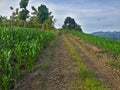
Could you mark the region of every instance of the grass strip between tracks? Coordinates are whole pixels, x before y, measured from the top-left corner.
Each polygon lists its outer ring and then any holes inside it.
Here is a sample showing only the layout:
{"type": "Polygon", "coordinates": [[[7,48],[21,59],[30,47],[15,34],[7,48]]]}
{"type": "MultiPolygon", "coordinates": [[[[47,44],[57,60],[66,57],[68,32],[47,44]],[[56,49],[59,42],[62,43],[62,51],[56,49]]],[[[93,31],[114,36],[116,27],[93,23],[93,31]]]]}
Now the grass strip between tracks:
{"type": "Polygon", "coordinates": [[[102,84],[101,83],[96,77],[95,73],[91,72],[83,62],[81,58],[78,54],[74,47],[68,40],[64,35],[63,37],[64,41],[69,51],[71,56],[74,61],[75,65],[78,67],[77,71],[78,79],[77,84],[76,82],[73,88],[73,90],[79,89],[80,90],[110,90],[107,88],[102,84]]]}

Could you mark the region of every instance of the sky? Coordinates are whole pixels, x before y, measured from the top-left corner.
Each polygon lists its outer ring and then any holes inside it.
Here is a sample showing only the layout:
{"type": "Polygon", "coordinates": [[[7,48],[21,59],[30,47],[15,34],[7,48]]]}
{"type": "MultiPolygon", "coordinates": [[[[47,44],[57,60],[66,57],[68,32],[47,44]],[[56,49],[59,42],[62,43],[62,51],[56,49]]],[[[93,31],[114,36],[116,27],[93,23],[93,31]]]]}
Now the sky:
{"type": "MultiPolygon", "coordinates": [[[[28,8],[31,12],[31,6],[35,6],[36,8],[42,4],[44,4],[49,8],[49,12],[50,10],[54,16],[55,19],[57,19],[57,21],[55,25],[55,27],[60,28],[64,23],[65,18],[69,16],[73,18],[74,18],[77,23],[77,24],[81,25],[82,28],[84,32],[89,33],[100,31],[120,31],[120,0],[30,0],[28,7],[28,8]]],[[[10,6],[14,6],[13,7],[18,9],[20,0],[0,0],[0,15],[7,16],[9,17],[11,15],[12,11],[10,10],[10,6]]]]}

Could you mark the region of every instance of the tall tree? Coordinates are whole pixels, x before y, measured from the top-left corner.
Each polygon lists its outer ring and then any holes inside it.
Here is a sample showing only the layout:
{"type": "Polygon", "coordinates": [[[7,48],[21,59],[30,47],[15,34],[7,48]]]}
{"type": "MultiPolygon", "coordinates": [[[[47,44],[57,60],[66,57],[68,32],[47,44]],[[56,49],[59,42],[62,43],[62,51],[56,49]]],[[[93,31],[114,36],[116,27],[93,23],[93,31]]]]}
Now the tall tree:
{"type": "Polygon", "coordinates": [[[3,18],[0,14],[0,26],[2,26],[3,18]]]}
{"type": "Polygon", "coordinates": [[[61,27],[64,29],[74,30],[82,32],[81,26],[77,24],[73,18],[69,17],[67,17],[64,22],[64,25],[61,27]]]}
{"type": "Polygon", "coordinates": [[[53,17],[52,12],[49,12],[48,8],[44,5],[42,5],[37,8],[39,9],[37,9],[33,6],[31,7],[33,11],[32,13],[33,17],[32,15],[31,20],[32,20],[31,23],[34,22],[36,22],[33,24],[37,24],[35,25],[41,24],[42,26],[43,31],[45,29],[47,29],[53,27],[54,25],[53,17]],[[37,23],[38,21],[38,24],[37,23]]]}
{"type": "Polygon", "coordinates": [[[42,25],[42,29],[44,30],[44,22],[48,19],[49,15],[49,11],[47,7],[44,5],[42,5],[38,7],[38,15],[37,13],[39,23],[43,24],[42,25]]]}
{"type": "Polygon", "coordinates": [[[67,17],[64,22],[64,26],[69,29],[74,29],[76,24],[75,20],[73,18],[69,17],[67,17]]]}
{"type": "MultiPolygon", "coordinates": [[[[12,26],[12,24],[14,17],[15,13],[13,12],[12,12],[12,16],[10,16],[10,26],[12,26]]],[[[11,5],[10,10],[12,10],[13,11],[14,9],[11,5]]]]}
{"type": "Polygon", "coordinates": [[[21,0],[20,4],[20,8],[22,8],[26,9],[26,8],[28,4],[29,0],[21,0]]]}
{"type": "Polygon", "coordinates": [[[29,0],[21,0],[20,4],[20,8],[22,8],[22,11],[19,12],[19,19],[24,21],[24,27],[26,27],[26,22],[27,24],[26,19],[28,18],[29,10],[28,12],[27,7],[29,0]]]}
{"type": "Polygon", "coordinates": [[[49,12],[49,14],[48,18],[45,22],[45,26],[47,27],[44,28],[49,29],[54,27],[54,23],[55,23],[53,18],[54,16],[53,17],[52,12],[49,12]]]}

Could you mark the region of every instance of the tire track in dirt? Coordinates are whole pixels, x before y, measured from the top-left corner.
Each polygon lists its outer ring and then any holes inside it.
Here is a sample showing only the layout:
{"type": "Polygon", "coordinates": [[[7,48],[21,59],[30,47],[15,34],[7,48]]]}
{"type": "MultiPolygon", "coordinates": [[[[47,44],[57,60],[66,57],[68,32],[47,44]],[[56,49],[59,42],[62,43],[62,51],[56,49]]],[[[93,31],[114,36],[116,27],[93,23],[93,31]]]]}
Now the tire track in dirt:
{"type": "MultiPolygon", "coordinates": [[[[65,35],[70,42],[71,42],[78,52],[79,54],[83,59],[83,60],[86,64],[88,68],[96,74],[98,79],[109,88],[113,90],[120,90],[120,78],[117,73],[113,73],[115,72],[110,68],[106,66],[105,65],[102,61],[105,59],[107,59],[106,57],[108,56],[102,56],[105,54],[101,55],[100,53],[101,57],[102,60],[101,61],[99,57],[99,61],[98,59],[93,51],[89,50],[86,49],[88,45],[85,43],[83,42],[85,41],[78,39],[80,40],[75,39],[75,37],[70,35],[65,35]]],[[[92,45],[91,46],[92,48],[92,45]]]]}
{"type": "Polygon", "coordinates": [[[57,44],[54,49],[52,57],[52,62],[49,69],[48,73],[47,78],[42,89],[43,90],[70,90],[74,87],[73,86],[77,79],[76,77],[75,70],[76,69],[75,65],[74,65],[69,53],[64,42],[62,37],[62,33],[60,33],[58,37],[58,41],[57,44]]]}

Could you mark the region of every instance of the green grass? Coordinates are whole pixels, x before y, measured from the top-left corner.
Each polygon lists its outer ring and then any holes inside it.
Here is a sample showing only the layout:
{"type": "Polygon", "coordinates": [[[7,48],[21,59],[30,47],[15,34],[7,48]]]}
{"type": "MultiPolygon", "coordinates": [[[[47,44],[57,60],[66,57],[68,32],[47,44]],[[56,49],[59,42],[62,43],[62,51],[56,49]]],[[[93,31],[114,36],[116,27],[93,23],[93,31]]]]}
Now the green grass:
{"type": "Polygon", "coordinates": [[[70,53],[72,58],[73,58],[74,61],[76,66],[78,67],[77,74],[79,78],[78,82],[76,83],[75,84],[73,88],[75,90],[110,90],[104,86],[104,84],[103,86],[99,80],[98,81],[95,74],[89,70],[83,62],[81,58],[77,53],[75,49],[72,44],[68,41],[66,37],[65,36],[63,37],[66,44],[70,53]]]}
{"type": "MultiPolygon", "coordinates": [[[[9,90],[14,88],[15,86],[16,81],[25,73],[32,71],[34,64],[40,52],[44,47],[45,45],[46,47],[49,43],[54,37],[54,33],[50,32],[47,32],[35,29],[29,28],[13,28],[4,27],[0,28],[0,90],[9,90]]],[[[45,68],[46,68],[46,66],[42,66],[45,68]]]]}
{"type": "Polygon", "coordinates": [[[108,60],[105,62],[108,66],[109,65],[117,69],[120,69],[120,60],[108,60]]]}

